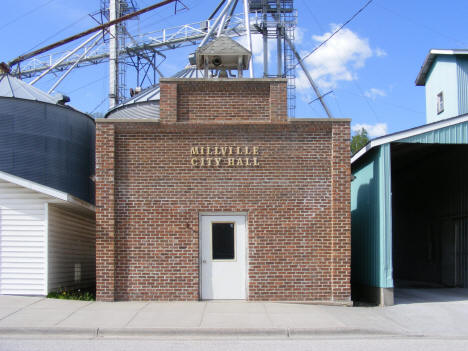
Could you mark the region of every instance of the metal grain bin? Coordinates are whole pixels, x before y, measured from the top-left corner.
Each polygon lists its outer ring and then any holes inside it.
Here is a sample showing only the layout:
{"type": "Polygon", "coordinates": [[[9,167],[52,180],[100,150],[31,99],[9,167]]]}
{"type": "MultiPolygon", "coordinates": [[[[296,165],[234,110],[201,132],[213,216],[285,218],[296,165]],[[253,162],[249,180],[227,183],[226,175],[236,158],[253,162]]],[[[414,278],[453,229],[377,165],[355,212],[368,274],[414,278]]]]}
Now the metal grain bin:
{"type": "MultiPolygon", "coordinates": [[[[160,91],[159,84],[156,84],[141,91],[108,111],[105,118],[118,119],[154,119],[159,120],[159,116],[160,108],[159,104],[160,98],[160,91]]],[[[195,66],[189,66],[173,75],[172,77],[177,78],[203,78],[205,73],[201,70],[197,70],[195,66]]]]}
{"type": "Polygon", "coordinates": [[[94,203],[94,183],[91,178],[94,174],[95,160],[95,122],[91,117],[62,104],[51,96],[14,77],[5,74],[0,76],[0,171],[15,175],[68,193],[90,203],[94,203]]]}

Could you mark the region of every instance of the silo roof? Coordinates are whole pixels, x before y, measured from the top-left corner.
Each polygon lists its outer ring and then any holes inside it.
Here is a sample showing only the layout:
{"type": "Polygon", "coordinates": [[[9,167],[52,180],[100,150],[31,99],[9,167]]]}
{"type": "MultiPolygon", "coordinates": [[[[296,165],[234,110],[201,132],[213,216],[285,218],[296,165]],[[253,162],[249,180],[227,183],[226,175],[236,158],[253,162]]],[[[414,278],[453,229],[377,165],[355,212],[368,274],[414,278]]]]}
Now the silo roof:
{"type": "Polygon", "coordinates": [[[154,118],[159,119],[159,111],[160,89],[159,84],[156,84],[145,89],[109,110],[104,118],[108,118],[112,114],[112,118],[139,119],[154,118]]]}
{"type": "MultiPolygon", "coordinates": [[[[159,118],[159,111],[154,110],[156,109],[144,105],[152,104],[159,104],[160,96],[160,88],[158,83],[143,90],[137,94],[124,101],[107,112],[106,119],[111,114],[113,114],[112,118],[139,119],[144,118],[159,118]],[[132,110],[125,111],[124,109],[132,107],[132,110]],[[118,113],[115,113],[119,110],[122,110],[118,113]]],[[[189,66],[178,72],[171,77],[176,78],[204,78],[204,71],[200,70],[197,70],[196,66],[189,66]]]]}
{"type": "Polygon", "coordinates": [[[194,64],[193,66],[189,66],[178,72],[171,77],[173,78],[205,78],[204,75],[204,70],[199,70],[194,64]]]}
{"type": "Polygon", "coordinates": [[[38,89],[19,79],[8,74],[0,74],[0,97],[7,97],[23,99],[44,102],[52,104],[57,104],[57,99],[50,95],[38,89]]]}
{"type": "Polygon", "coordinates": [[[159,84],[156,84],[141,91],[141,92],[126,100],[116,107],[119,107],[123,105],[128,105],[136,103],[152,101],[156,101],[160,100],[160,91],[159,84]]]}

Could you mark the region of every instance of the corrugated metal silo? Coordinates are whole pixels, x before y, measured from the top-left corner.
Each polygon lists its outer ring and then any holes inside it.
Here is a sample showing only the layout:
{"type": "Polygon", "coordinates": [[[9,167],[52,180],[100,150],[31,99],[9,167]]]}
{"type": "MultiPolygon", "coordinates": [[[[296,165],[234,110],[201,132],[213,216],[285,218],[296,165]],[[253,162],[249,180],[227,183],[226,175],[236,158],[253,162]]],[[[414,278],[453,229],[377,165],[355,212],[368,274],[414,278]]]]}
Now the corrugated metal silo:
{"type": "MultiPolygon", "coordinates": [[[[158,83],[144,90],[111,109],[106,115],[105,118],[120,119],[155,119],[159,120],[159,113],[160,89],[158,83]]],[[[175,74],[173,77],[178,78],[203,78],[205,73],[193,66],[189,66],[175,74]]]]}
{"type": "Polygon", "coordinates": [[[95,122],[91,117],[62,104],[51,96],[14,77],[4,74],[0,78],[0,171],[4,172],[66,192],[90,203],[94,203],[94,183],[91,178],[94,174],[95,150],[95,122]]]}

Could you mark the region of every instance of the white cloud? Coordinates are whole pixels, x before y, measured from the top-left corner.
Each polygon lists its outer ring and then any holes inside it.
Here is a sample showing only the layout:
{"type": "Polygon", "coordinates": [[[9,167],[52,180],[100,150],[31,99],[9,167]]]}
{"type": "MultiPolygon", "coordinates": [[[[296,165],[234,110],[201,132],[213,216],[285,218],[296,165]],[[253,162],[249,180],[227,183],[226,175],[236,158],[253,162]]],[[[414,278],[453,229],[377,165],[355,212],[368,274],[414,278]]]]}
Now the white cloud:
{"type": "MultiPolygon", "coordinates": [[[[385,56],[386,52],[379,48],[375,49],[371,48],[368,39],[361,37],[356,33],[344,27],[341,31],[336,34],[324,45],[306,59],[305,64],[309,72],[316,83],[324,93],[329,90],[336,88],[340,81],[352,81],[358,79],[357,71],[364,67],[368,58],[385,56]]],[[[303,28],[296,27],[295,32],[295,45],[306,43],[309,49],[320,44],[328,38],[339,26],[335,24],[330,24],[330,31],[320,35],[308,36],[303,28]]],[[[261,34],[257,33],[252,33],[252,46],[253,60],[255,64],[263,64],[263,39],[261,34]]],[[[304,94],[309,92],[310,86],[306,76],[299,67],[296,72],[296,87],[300,93],[304,94]]],[[[274,54],[276,50],[276,40],[269,39],[268,52],[270,67],[270,72],[276,66],[274,54]]],[[[247,36],[242,36],[236,40],[242,45],[247,48],[247,36]]],[[[305,56],[309,51],[303,51],[300,56],[305,56]]],[[[382,96],[377,92],[373,92],[375,96],[382,96]]]]}
{"type": "MultiPolygon", "coordinates": [[[[366,60],[377,53],[372,50],[367,39],[361,37],[349,29],[345,28],[333,36],[330,40],[311,55],[305,61],[308,69],[312,77],[321,88],[327,90],[335,88],[339,81],[351,81],[357,79],[357,70],[365,66],[366,60]]],[[[327,39],[339,26],[332,23],[330,32],[319,35],[311,36],[317,45],[327,39]]],[[[309,85],[303,72],[299,72],[296,83],[298,90],[309,88],[309,85]]],[[[306,55],[303,51],[302,56],[306,55]]]]}
{"type": "MultiPolygon", "coordinates": [[[[253,61],[256,63],[263,63],[263,37],[260,33],[256,33],[251,35],[252,41],[252,47],[253,61]]],[[[249,50],[247,36],[243,36],[236,39],[239,43],[249,50]]],[[[274,45],[276,45],[276,40],[268,40],[268,56],[270,59],[274,45]]]]}
{"type": "MultiPolygon", "coordinates": [[[[259,63],[263,64],[263,38],[262,34],[256,33],[251,33],[252,43],[252,48],[253,60],[255,63],[259,63]]],[[[273,55],[276,51],[277,42],[276,39],[268,39],[268,55],[270,66],[270,71],[273,67],[276,68],[276,63],[272,64],[271,59],[272,61],[273,55]]],[[[304,35],[304,31],[299,27],[295,27],[294,36],[294,41],[296,45],[302,42],[304,35]]],[[[246,35],[236,39],[239,43],[249,50],[247,37],[246,35]]]]}
{"type": "Polygon", "coordinates": [[[387,56],[387,55],[386,51],[382,50],[384,49],[378,48],[374,50],[375,55],[378,57],[382,57],[387,56]]]}
{"type": "Polygon", "coordinates": [[[365,96],[373,100],[374,100],[378,97],[384,97],[387,95],[385,91],[380,89],[374,88],[372,88],[363,93],[365,96]]]}
{"type": "Polygon", "coordinates": [[[351,127],[352,131],[357,133],[364,129],[367,131],[369,137],[372,138],[378,137],[387,134],[387,124],[385,123],[377,123],[373,125],[367,124],[356,124],[351,127]]]}
{"type": "Polygon", "coordinates": [[[298,26],[294,28],[294,43],[295,45],[300,44],[302,43],[304,36],[304,30],[300,27],[298,26]]]}

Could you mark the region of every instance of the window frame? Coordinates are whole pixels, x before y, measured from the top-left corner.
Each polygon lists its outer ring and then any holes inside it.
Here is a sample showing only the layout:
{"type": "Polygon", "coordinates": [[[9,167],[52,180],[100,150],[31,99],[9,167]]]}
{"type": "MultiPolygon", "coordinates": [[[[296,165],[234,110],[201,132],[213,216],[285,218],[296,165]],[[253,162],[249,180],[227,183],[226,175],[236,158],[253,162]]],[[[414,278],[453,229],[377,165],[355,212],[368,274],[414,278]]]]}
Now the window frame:
{"type": "Polygon", "coordinates": [[[437,114],[440,114],[444,112],[444,97],[443,90],[436,95],[437,99],[437,114]]]}

